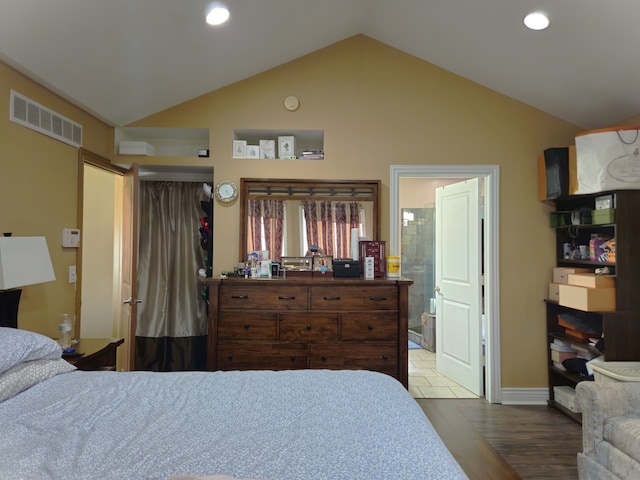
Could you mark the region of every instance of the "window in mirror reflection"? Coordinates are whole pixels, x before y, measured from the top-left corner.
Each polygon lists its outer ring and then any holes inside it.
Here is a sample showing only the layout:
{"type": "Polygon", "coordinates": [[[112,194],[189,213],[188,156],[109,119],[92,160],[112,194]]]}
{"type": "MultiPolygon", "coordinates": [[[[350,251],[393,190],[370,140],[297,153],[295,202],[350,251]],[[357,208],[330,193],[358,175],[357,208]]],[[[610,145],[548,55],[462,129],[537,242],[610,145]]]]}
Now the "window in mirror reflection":
{"type": "Polygon", "coordinates": [[[248,205],[248,221],[247,252],[260,251],[268,251],[272,260],[279,261],[282,256],[286,254],[286,243],[285,239],[286,219],[285,201],[281,200],[264,199],[266,200],[249,200],[248,205]]]}
{"type": "Polygon", "coordinates": [[[335,258],[350,258],[350,242],[352,229],[358,228],[358,237],[362,237],[365,230],[365,214],[364,210],[359,202],[351,202],[311,201],[307,200],[300,202],[302,241],[301,251],[305,252],[305,256],[311,255],[310,245],[317,245],[319,254],[331,255],[335,258]]]}
{"type": "Polygon", "coordinates": [[[360,202],[328,201],[318,201],[306,200],[298,202],[286,202],[282,200],[264,200],[257,199],[248,201],[248,219],[247,252],[266,250],[274,261],[280,261],[282,256],[305,256],[311,254],[310,245],[318,245],[318,252],[336,258],[349,258],[352,229],[358,228],[358,238],[371,238],[366,220],[368,216],[366,210],[360,202]],[[287,244],[286,237],[299,240],[287,244]],[[293,205],[297,207],[297,212],[287,211],[293,205]]]}

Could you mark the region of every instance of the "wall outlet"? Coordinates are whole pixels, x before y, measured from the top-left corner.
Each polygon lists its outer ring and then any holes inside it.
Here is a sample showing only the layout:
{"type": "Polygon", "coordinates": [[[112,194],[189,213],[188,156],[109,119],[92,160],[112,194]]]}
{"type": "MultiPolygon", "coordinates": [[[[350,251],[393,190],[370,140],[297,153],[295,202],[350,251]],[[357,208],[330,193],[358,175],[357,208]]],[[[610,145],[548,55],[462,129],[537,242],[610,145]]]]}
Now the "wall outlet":
{"type": "Polygon", "coordinates": [[[68,283],[76,283],[76,266],[69,266],[69,276],[68,283]]]}

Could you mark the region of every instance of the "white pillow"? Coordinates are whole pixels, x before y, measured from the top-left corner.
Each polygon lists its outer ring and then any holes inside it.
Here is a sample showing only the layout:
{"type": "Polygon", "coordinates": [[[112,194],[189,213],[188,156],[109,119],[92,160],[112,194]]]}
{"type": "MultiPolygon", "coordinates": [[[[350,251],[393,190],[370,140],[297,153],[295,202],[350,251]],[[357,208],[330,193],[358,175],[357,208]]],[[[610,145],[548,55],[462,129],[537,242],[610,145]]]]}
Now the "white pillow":
{"type": "Polygon", "coordinates": [[[4,372],[0,374],[0,402],[12,397],[17,394],[37,384],[42,381],[59,374],[73,371],[77,368],[61,358],[56,359],[43,359],[28,361],[16,365],[4,372]]]}
{"type": "Polygon", "coordinates": [[[4,372],[21,362],[42,359],[52,359],[61,358],[62,354],[62,350],[59,344],[54,340],[44,335],[29,331],[5,327],[0,327],[0,373],[4,372]]]}

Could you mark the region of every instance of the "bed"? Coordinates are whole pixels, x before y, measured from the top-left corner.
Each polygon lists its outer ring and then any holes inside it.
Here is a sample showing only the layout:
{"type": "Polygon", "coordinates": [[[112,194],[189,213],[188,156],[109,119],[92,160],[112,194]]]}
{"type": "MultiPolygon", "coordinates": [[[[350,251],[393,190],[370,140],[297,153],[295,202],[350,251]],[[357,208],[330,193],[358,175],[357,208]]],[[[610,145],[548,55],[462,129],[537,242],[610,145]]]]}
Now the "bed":
{"type": "Polygon", "coordinates": [[[460,479],[467,478],[412,397],[394,378],[377,372],[316,370],[172,373],[79,371],[62,359],[58,343],[37,333],[0,327],[0,479],[129,479],[169,479],[180,476],[218,476],[276,480],[405,479],[460,479]]]}

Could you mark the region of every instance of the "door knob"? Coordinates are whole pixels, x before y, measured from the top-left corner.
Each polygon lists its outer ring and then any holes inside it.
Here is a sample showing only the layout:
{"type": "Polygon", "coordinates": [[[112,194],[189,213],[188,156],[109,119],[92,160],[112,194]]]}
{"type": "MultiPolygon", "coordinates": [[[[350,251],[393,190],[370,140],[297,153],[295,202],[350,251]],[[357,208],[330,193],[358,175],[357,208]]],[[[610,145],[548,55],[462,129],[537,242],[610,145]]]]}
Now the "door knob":
{"type": "Polygon", "coordinates": [[[435,289],[434,287],[434,292],[440,295],[442,295],[441,291],[439,286],[436,285],[435,289]]]}
{"type": "Polygon", "coordinates": [[[124,301],[123,300],[123,304],[127,304],[131,305],[134,303],[138,304],[142,303],[142,300],[137,299],[134,301],[131,297],[124,301]]]}

